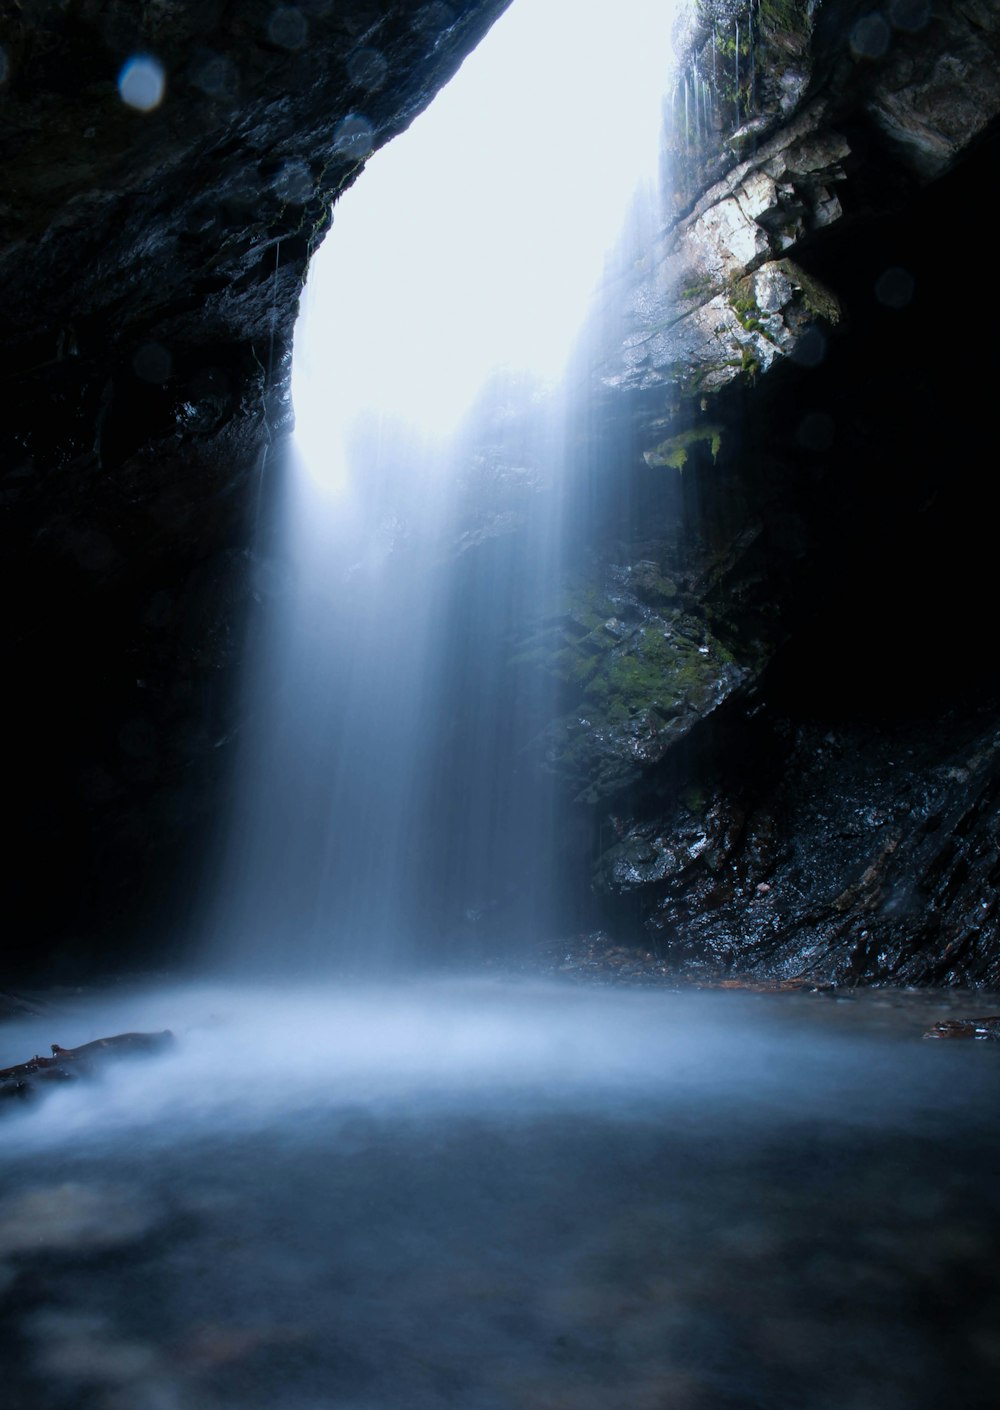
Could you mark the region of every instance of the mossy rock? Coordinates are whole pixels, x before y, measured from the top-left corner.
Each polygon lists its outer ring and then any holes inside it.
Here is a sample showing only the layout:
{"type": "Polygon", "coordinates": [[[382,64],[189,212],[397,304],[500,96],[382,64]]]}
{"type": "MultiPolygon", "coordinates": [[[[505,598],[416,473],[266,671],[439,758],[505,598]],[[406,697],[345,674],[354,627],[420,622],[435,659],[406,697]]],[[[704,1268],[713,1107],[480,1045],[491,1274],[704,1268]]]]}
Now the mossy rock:
{"type": "Polygon", "coordinates": [[[708,445],[714,463],[721,449],[722,439],[722,427],[716,424],[708,424],[690,428],[665,440],[651,450],[644,452],[643,457],[646,464],[652,468],[663,466],[681,470],[687,462],[691,448],[701,443],[708,445]]]}
{"type": "Polygon", "coordinates": [[[628,576],[628,587],[642,602],[654,608],[659,608],[672,603],[678,598],[678,588],[674,581],[661,572],[657,564],[650,561],[640,561],[630,568],[628,576]]]}

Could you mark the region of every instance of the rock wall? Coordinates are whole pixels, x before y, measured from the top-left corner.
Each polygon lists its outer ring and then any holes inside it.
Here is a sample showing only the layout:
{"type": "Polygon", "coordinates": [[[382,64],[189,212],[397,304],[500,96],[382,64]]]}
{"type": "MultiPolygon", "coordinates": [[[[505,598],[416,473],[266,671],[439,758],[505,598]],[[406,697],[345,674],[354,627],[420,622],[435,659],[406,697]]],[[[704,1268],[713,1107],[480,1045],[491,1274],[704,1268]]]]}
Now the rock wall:
{"type": "Polygon", "coordinates": [[[604,898],[603,922],[688,971],[848,981],[1000,983],[1000,959],[993,892],[1000,867],[993,671],[983,650],[991,542],[977,407],[988,403],[992,373],[976,350],[981,317],[956,283],[957,249],[970,272],[986,257],[975,226],[996,155],[998,8],[899,4],[882,11],[762,3],[702,9],[672,103],[673,209],[610,291],[598,328],[605,352],[580,395],[598,428],[584,454],[594,481],[612,464],[625,515],[605,487],[606,534],[580,568],[565,651],[565,714],[549,731],[549,763],[595,817],[595,891],[604,898]]]}

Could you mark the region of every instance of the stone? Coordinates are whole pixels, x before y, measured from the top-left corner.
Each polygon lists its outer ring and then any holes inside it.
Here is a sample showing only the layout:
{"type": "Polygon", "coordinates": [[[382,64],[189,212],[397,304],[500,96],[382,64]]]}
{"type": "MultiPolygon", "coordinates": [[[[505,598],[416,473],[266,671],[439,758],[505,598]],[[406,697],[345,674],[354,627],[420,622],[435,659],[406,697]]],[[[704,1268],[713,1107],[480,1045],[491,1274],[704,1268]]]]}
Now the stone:
{"type": "Polygon", "coordinates": [[[707,278],[725,281],[745,271],[769,250],[766,234],[746,212],[737,199],[727,198],[709,208],[688,231],[685,238],[686,267],[707,278]]]}
{"type": "Polygon", "coordinates": [[[924,1039],[950,1039],[1000,1041],[1000,1016],[993,1015],[974,1019],[946,1020],[934,1024],[924,1035],[924,1039]]]}

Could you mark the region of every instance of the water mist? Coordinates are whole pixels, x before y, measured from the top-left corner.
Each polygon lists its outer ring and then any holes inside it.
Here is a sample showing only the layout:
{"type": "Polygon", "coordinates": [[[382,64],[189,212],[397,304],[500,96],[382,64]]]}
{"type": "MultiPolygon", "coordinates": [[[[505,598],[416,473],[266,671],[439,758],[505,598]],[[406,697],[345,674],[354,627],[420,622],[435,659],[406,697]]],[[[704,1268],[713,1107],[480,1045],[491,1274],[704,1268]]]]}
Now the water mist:
{"type": "Polygon", "coordinates": [[[247,683],[252,717],[213,926],[216,957],[288,970],[480,959],[487,948],[513,954],[571,922],[561,877],[559,801],[544,765],[543,730],[557,710],[551,671],[513,666],[516,639],[558,613],[567,469],[564,370],[639,188],[655,206],[664,92],[670,61],[670,10],[634,0],[609,20],[601,5],[575,7],[569,25],[565,0],[513,6],[437,101],[404,136],[376,155],[336,209],[332,232],[314,262],[297,331],[293,383],[297,428],[294,454],[269,472],[281,477],[274,519],[256,549],[270,593],[268,629],[247,683]]]}

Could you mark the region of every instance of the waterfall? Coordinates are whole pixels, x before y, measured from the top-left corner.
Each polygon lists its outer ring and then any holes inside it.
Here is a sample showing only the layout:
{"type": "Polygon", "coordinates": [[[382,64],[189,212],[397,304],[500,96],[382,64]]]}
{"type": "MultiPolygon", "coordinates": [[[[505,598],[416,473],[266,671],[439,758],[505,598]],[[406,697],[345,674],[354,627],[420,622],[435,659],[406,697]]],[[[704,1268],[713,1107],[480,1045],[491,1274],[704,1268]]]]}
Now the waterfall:
{"type": "Polygon", "coordinates": [[[610,26],[602,6],[524,0],[513,5],[449,86],[403,136],[378,153],[335,211],[332,233],[313,264],[297,331],[293,385],[297,448],[281,469],[256,561],[266,618],[247,683],[248,725],[212,930],[215,953],[284,968],[475,956],[486,946],[525,944],[566,924],[555,785],[543,770],[544,729],[559,707],[547,654],[555,649],[563,546],[566,405],[560,380],[637,187],[658,172],[662,97],[669,71],[671,14],[652,0],[628,0],[610,26]]]}
{"type": "Polygon", "coordinates": [[[696,147],[700,150],[702,143],[701,108],[700,103],[700,79],[696,62],[692,66],[692,83],[694,103],[696,147]]]}
{"type": "Polygon", "coordinates": [[[684,129],[685,157],[689,159],[691,146],[690,133],[689,92],[688,75],[685,73],[683,78],[684,98],[684,129]]]}

